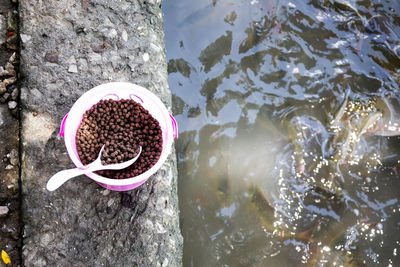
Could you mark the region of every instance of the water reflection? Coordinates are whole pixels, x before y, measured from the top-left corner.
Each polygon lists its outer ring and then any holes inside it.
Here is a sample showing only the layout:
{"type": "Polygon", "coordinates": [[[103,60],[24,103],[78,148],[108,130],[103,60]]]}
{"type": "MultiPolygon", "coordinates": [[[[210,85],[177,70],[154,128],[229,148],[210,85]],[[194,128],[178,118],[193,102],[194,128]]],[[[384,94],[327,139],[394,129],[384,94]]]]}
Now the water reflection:
{"type": "Polygon", "coordinates": [[[399,194],[400,142],[396,136],[398,132],[400,57],[400,4],[396,1],[311,0],[307,1],[260,0],[245,1],[218,0],[203,1],[164,1],[164,8],[169,78],[169,83],[173,93],[174,113],[180,125],[180,137],[177,142],[180,206],[182,213],[181,225],[184,237],[184,266],[292,266],[303,265],[396,266],[400,264],[397,254],[400,212],[399,194]]]}

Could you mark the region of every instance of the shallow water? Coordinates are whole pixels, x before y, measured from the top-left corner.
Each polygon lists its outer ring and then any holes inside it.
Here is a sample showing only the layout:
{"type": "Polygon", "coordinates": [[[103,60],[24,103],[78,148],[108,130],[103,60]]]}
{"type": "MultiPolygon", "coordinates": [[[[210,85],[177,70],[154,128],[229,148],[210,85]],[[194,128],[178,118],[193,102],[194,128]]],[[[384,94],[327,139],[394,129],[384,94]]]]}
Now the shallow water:
{"type": "Polygon", "coordinates": [[[400,266],[400,189],[400,138],[363,134],[346,157],[341,153],[339,162],[332,161],[333,156],[345,143],[341,133],[347,129],[356,129],[361,122],[355,118],[335,132],[330,124],[346,99],[350,102],[386,97],[399,100],[400,64],[400,1],[314,0],[310,1],[252,0],[192,0],[180,1],[164,0],[163,5],[170,87],[173,94],[174,113],[179,125],[180,135],[176,145],[178,159],[181,226],[184,239],[184,266],[301,266],[305,265],[400,266]]]}

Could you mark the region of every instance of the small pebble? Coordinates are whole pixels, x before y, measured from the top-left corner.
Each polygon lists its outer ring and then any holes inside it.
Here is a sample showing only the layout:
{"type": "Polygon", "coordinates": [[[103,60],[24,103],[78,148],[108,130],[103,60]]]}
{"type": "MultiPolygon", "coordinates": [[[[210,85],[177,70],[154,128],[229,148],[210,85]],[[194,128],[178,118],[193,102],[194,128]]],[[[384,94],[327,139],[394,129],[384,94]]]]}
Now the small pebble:
{"type": "Polygon", "coordinates": [[[115,29],[111,29],[110,31],[106,33],[106,36],[110,38],[115,38],[118,34],[118,33],[115,29]]]}
{"type": "Polygon", "coordinates": [[[73,64],[69,66],[68,72],[73,73],[78,73],[77,65],[73,64]]]}
{"type": "Polygon", "coordinates": [[[45,59],[47,62],[54,63],[58,63],[59,53],[58,51],[54,50],[51,50],[47,51],[45,55],[45,59]]]}
{"type": "Polygon", "coordinates": [[[14,52],[9,59],[9,62],[13,64],[16,63],[16,52],[14,52]]]}
{"type": "Polygon", "coordinates": [[[124,42],[128,41],[128,35],[126,31],[124,30],[123,29],[121,36],[123,41],[126,41],[124,42]]]}
{"type": "Polygon", "coordinates": [[[12,165],[16,166],[19,163],[18,152],[16,149],[12,149],[10,153],[7,155],[11,164],[12,165]]]}
{"type": "Polygon", "coordinates": [[[0,206],[0,216],[3,215],[7,215],[9,211],[9,208],[6,206],[0,206]]]}
{"type": "Polygon", "coordinates": [[[74,56],[73,56],[69,57],[69,58],[66,62],[67,64],[71,64],[76,65],[77,63],[77,62],[74,56]]]}
{"type": "Polygon", "coordinates": [[[8,164],[5,168],[6,170],[10,170],[14,168],[14,166],[13,166],[9,164],[9,166],[8,164]]]}
{"type": "Polygon", "coordinates": [[[11,99],[15,101],[18,99],[19,91],[19,89],[18,88],[14,88],[14,89],[11,94],[11,99]]]}
{"type": "Polygon", "coordinates": [[[6,92],[7,91],[6,86],[3,82],[0,82],[0,94],[2,94],[6,92]]]}
{"type": "Polygon", "coordinates": [[[4,68],[0,66],[0,77],[7,76],[9,75],[9,73],[6,69],[5,71],[4,68]]]}
{"type": "Polygon", "coordinates": [[[5,70],[2,68],[0,75],[1,76],[16,76],[16,72],[14,68],[14,65],[9,62],[7,62],[5,68],[5,70]]]}
{"type": "Polygon", "coordinates": [[[113,202],[114,204],[114,199],[110,198],[112,199],[109,199],[108,203],[107,201],[107,205],[108,207],[112,206],[113,202]]]}
{"type": "Polygon", "coordinates": [[[9,62],[7,62],[5,66],[5,70],[9,72],[9,73],[13,71],[15,71],[14,66],[14,65],[9,62]]]}
{"type": "Polygon", "coordinates": [[[17,107],[17,102],[15,101],[9,101],[8,104],[9,109],[13,110],[14,109],[17,107]]]}
{"type": "Polygon", "coordinates": [[[110,190],[107,189],[101,192],[103,196],[106,196],[110,194],[110,190]]]}
{"type": "Polygon", "coordinates": [[[4,79],[3,83],[7,86],[8,85],[10,85],[16,83],[17,80],[16,77],[9,77],[11,78],[4,79]]]}
{"type": "Polygon", "coordinates": [[[15,14],[11,11],[8,11],[7,14],[7,31],[12,32],[16,31],[17,29],[16,18],[15,14]]]}
{"type": "Polygon", "coordinates": [[[30,41],[31,40],[31,36],[29,35],[24,34],[20,34],[20,38],[22,42],[22,43],[26,43],[30,41]]]}
{"type": "Polygon", "coordinates": [[[88,55],[88,58],[89,62],[94,63],[100,63],[102,60],[102,56],[99,54],[96,53],[92,53],[88,55]]]}
{"type": "Polygon", "coordinates": [[[3,98],[7,101],[9,99],[10,95],[9,93],[4,93],[3,98]]]}
{"type": "Polygon", "coordinates": [[[17,48],[18,48],[16,43],[18,42],[17,35],[15,34],[11,36],[12,37],[7,38],[6,43],[6,47],[11,50],[17,50],[17,48]]]}

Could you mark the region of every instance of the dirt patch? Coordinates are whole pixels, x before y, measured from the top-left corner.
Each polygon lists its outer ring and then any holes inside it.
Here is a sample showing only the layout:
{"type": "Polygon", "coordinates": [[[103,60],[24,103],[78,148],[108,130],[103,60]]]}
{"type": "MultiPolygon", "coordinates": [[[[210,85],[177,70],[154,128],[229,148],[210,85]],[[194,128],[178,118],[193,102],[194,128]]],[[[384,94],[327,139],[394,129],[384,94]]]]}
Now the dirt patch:
{"type": "MultiPolygon", "coordinates": [[[[0,178],[0,240],[0,251],[4,250],[10,258],[11,262],[8,266],[21,266],[21,249],[22,245],[21,230],[21,208],[19,179],[20,175],[19,132],[19,90],[17,84],[18,62],[18,34],[17,23],[18,18],[17,5],[8,0],[1,0],[0,3],[0,178]]],[[[0,266],[5,266],[2,260],[0,260],[0,266]]]]}

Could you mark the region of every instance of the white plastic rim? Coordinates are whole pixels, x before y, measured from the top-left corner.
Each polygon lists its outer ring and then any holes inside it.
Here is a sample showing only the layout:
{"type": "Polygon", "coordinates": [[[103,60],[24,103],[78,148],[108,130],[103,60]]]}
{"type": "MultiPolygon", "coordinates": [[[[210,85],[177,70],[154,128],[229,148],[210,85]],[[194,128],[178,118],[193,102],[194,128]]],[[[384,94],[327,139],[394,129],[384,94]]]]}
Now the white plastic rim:
{"type": "Polygon", "coordinates": [[[76,147],[76,142],[75,140],[77,131],[81,123],[84,113],[101,100],[112,99],[116,100],[123,99],[131,99],[141,104],[159,123],[162,131],[163,141],[163,148],[159,159],[154,166],[145,172],[137,176],[124,179],[114,179],[103,177],[94,173],[88,173],[87,176],[99,183],[114,186],[129,186],[133,184],[143,183],[161,167],[167,158],[171,151],[171,147],[173,140],[173,129],[170,115],[165,106],[158,97],[148,90],[135,84],[124,82],[113,82],[100,85],[88,91],[77,100],[72,107],[65,122],[64,134],[65,144],[69,155],[76,167],[84,167],[79,158],[76,147]]]}

